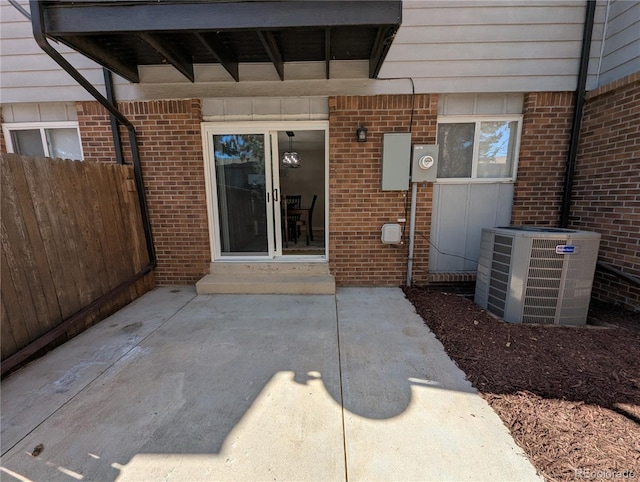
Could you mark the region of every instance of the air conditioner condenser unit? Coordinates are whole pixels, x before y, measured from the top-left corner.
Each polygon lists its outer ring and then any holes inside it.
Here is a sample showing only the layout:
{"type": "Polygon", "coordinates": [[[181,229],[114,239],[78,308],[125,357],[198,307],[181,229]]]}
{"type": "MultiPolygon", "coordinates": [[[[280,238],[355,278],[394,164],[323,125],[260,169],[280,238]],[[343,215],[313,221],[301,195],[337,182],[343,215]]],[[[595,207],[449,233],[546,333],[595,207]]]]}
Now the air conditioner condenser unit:
{"type": "Polygon", "coordinates": [[[513,226],[483,229],[482,234],[475,295],[475,302],[483,308],[508,322],[571,325],[578,325],[586,323],[601,234],[593,232],[554,228],[545,228],[513,226]]]}

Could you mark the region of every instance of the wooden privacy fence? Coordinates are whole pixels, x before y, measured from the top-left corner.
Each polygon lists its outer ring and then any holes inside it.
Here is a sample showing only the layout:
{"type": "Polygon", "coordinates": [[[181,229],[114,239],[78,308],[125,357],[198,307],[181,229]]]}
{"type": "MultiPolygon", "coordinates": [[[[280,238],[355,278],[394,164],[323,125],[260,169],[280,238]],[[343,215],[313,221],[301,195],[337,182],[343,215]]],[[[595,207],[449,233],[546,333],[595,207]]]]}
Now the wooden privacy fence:
{"type": "MultiPolygon", "coordinates": [[[[10,154],[1,156],[1,328],[0,349],[3,362],[2,373],[6,372],[4,361],[11,357],[14,363],[17,354],[34,345],[44,335],[58,332],[62,322],[143,269],[149,262],[131,166],[28,157],[10,154]]],[[[153,278],[146,276],[100,309],[99,313],[89,314],[56,339],[54,344],[59,344],[118,309],[153,286],[153,278]]]]}

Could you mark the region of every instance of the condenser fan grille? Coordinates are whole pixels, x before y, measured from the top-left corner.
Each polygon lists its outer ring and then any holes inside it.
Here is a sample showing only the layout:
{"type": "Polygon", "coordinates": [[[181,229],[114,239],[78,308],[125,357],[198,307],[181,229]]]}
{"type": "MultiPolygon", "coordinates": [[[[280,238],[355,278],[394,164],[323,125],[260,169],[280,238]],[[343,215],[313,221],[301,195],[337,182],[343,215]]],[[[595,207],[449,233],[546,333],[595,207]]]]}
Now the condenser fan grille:
{"type": "Polygon", "coordinates": [[[565,229],[549,230],[513,227],[483,229],[476,287],[475,301],[483,308],[509,322],[543,324],[584,324],[586,321],[600,237],[598,233],[565,229]]]}

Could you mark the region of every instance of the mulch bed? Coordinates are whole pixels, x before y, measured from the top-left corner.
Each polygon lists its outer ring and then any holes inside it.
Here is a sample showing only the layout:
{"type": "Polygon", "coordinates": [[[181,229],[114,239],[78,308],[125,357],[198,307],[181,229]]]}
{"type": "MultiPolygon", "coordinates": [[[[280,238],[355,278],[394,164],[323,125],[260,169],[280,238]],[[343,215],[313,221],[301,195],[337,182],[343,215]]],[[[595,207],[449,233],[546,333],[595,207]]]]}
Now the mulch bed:
{"type": "Polygon", "coordinates": [[[640,480],[640,315],[602,304],[592,304],[589,316],[589,325],[581,327],[514,325],[498,320],[461,295],[436,289],[413,287],[405,289],[405,293],[425,322],[443,344],[446,350],[504,422],[536,468],[549,481],[559,481],[588,479],[640,480]]]}

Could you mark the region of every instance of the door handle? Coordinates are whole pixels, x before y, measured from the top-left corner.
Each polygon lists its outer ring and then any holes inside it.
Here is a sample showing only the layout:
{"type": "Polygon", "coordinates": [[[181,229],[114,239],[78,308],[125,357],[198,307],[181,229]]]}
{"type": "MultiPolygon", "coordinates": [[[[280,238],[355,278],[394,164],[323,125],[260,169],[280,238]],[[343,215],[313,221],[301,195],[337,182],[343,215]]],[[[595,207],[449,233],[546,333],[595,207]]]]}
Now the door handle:
{"type": "Polygon", "coordinates": [[[274,189],[274,193],[273,196],[274,202],[278,202],[279,198],[278,197],[278,189],[274,189]]]}
{"type": "Polygon", "coordinates": [[[270,194],[267,190],[266,195],[267,204],[268,203],[270,203],[270,194]]]}

